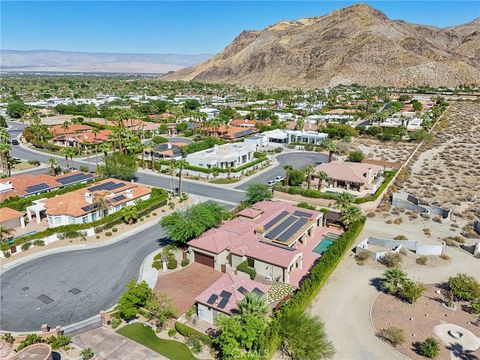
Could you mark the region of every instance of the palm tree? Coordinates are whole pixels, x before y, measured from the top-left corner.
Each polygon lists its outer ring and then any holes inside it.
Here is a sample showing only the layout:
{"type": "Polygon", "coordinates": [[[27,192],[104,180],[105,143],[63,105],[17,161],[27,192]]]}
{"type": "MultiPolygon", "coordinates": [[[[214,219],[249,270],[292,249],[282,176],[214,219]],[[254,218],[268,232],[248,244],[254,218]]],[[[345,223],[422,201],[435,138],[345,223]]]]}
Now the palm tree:
{"type": "Polygon", "coordinates": [[[110,206],[110,202],[109,201],[104,194],[95,194],[93,198],[93,205],[94,203],[96,207],[101,213],[101,217],[104,217],[109,214],[107,213],[110,206]]]}
{"type": "Polygon", "coordinates": [[[50,172],[52,176],[56,175],[56,169],[58,165],[58,160],[56,158],[52,157],[50,157],[48,161],[50,168],[50,172]]]}
{"type": "Polygon", "coordinates": [[[314,172],[314,167],[309,165],[310,166],[306,166],[303,170],[307,178],[307,189],[309,189],[310,191],[311,185],[312,176],[314,172]]]}
{"type": "Polygon", "coordinates": [[[330,139],[325,139],[327,140],[324,140],[322,145],[329,151],[328,162],[331,162],[332,160],[333,155],[337,150],[336,144],[330,139]]]}
{"type": "Polygon", "coordinates": [[[112,144],[110,142],[106,141],[100,144],[100,149],[103,153],[105,157],[108,155],[108,152],[112,151],[112,144]]]}
{"type": "Polygon", "coordinates": [[[280,319],[280,333],[282,341],[281,348],[284,353],[293,360],[306,360],[329,359],[333,357],[335,350],[332,344],[328,339],[322,322],[316,317],[309,316],[302,310],[298,308],[294,308],[283,315],[280,319]]]}
{"type": "Polygon", "coordinates": [[[339,209],[342,213],[345,208],[353,203],[355,199],[354,196],[346,192],[340,193],[342,194],[337,195],[337,199],[335,204],[335,208],[339,209]]]}
{"type": "Polygon", "coordinates": [[[84,349],[80,352],[80,356],[82,356],[82,359],[85,360],[89,360],[93,358],[94,356],[94,354],[91,348],[89,347],[84,349]]]}
{"type": "Polygon", "coordinates": [[[69,169],[70,169],[69,159],[70,151],[71,149],[67,147],[66,147],[62,149],[62,152],[65,158],[68,170],[69,169]]]}
{"type": "Polygon", "coordinates": [[[323,186],[323,182],[329,180],[329,175],[324,171],[320,170],[317,175],[318,179],[319,179],[318,186],[318,191],[322,191],[321,190],[323,186]]]}
{"type": "Polygon", "coordinates": [[[240,301],[237,304],[239,311],[240,315],[246,316],[247,315],[253,315],[259,317],[265,316],[268,312],[268,307],[266,303],[265,299],[253,292],[249,292],[251,293],[246,293],[245,297],[240,301]]]}
{"type": "Polygon", "coordinates": [[[62,128],[65,132],[66,134],[70,126],[70,122],[67,120],[68,121],[64,121],[61,127],[62,127],[62,128]]]}
{"type": "Polygon", "coordinates": [[[0,142],[0,160],[1,166],[6,174],[9,176],[11,175],[10,172],[9,158],[10,158],[11,145],[9,143],[5,142],[0,142]]]}
{"type": "Polygon", "coordinates": [[[182,175],[183,169],[184,169],[188,166],[188,162],[185,160],[179,160],[174,163],[174,167],[178,169],[179,169],[178,178],[179,176],[179,195],[181,195],[183,191],[182,175]]]}
{"type": "Polygon", "coordinates": [[[285,170],[285,185],[288,186],[289,184],[289,179],[290,171],[294,170],[292,169],[294,168],[290,165],[286,165],[282,168],[285,170]]]}
{"type": "Polygon", "coordinates": [[[137,221],[137,220],[139,216],[137,208],[134,206],[126,206],[122,211],[123,218],[126,223],[131,224],[137,221]]]}
{"type": "Polygon", "coordinates": [[[396,268],[391,268],[385,271],[382,278],[382,288],[387,292],[391,294],[396,294],[400,289],[405,281],[408,279],[406,274],[400,269],[395,267],[396,268]]]}
{"type": "Polygon", "coordinates": [[[349,205],[345,207],[341,213],[341,219],[342,221],[347,227],[356,222],[360,220],[363,216],[362,212],[360,208],[354,205],[349,205]]]}
{"type": "Polygon", "coordinates": [[[15,230],[13,229],[6,228],[5,226],[1,225],[0,226],[0,241],[2,242],[8,238],[15,230]]]}

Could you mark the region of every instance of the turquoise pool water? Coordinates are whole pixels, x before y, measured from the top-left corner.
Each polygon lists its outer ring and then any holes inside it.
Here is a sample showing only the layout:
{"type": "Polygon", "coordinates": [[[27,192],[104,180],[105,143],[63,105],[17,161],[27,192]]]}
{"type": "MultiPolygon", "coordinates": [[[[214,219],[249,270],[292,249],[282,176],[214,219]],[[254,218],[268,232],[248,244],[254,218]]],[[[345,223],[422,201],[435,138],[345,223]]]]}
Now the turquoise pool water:
{"type": "Polygon", "coordinates": [[[321,255],[326,251],[328,247],[330,247],[333,243],[333,241],[327,238],[324,238],[312,251],[321,255]]]}

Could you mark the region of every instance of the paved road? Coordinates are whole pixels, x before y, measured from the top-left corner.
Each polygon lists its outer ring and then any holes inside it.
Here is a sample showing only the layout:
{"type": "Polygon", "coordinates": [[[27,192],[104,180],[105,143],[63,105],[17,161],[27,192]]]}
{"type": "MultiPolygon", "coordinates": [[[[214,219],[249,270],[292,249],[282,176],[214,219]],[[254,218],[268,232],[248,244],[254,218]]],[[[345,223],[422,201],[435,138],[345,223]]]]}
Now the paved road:
{"type": "Polygon", "coordinates": [[[97,315],[100,311],[112,307],[124,291],[126,283],[132,279],[137,279],[141,263],[150,254],[167,241],[160,226],[156,225],[116,243],[98,248],[65,252],[46,256],[33,260],[9,270],[1,275],[0,329],[11,331],[26,331],[39,330],[42,324],[47,324],[53,327],[57,325],[65,326],[97,315]],[[82,291],[77,294],[71,293],[72,288],[82,291]]]}
{"type": "Polygon", "coordinates": [[[236,188],[245,190],[250,184],[255,183],[259,183],[266,184],[268,181],[273,179],[277,176],[285,176],[285,171],[283,167],[288,164],[292,166],[297,169],[302,168],[308,165],[312,165],[327,162],[328,160],[328,155],[318,153],[306,152],[295,152],[291,153],[280,154],[277,158],[279,165],[259,175],[251,180],[246,182],[242,184],[236,188]]]}

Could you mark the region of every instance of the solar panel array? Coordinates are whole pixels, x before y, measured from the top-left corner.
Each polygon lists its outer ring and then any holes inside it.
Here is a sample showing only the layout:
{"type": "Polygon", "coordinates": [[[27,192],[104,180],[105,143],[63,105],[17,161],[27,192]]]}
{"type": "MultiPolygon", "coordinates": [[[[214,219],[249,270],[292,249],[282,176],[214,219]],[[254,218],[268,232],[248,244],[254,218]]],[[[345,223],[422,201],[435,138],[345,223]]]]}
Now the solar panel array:
{"type": "Polygon", "coordinates": [[[123,200],[127,199],[126,198],[124,195],[120,195],[115,197],[110,201],[115,202],[117,202],[123,200]]]}
{"type": "Polygon", "coordinates": [[[89,205],[82,207],[82,210],[86,212],[89,212],[94,210],[98,208],[98,205],[96,204],[93,204],[89,205]]]}
{"type": "Polygon", "coordinates": [[[256,287],[251,291],[260,297],[264,295],[264,292],[259,289],[256,287]]]}
{"type": "Polygon", "coordinates": [[[235,132],[235,137],[242,137],[248,135],[249,135],[255,132],[255,131],[251,129],[247,129],[247,130],[240,131],[236,133],[235,132]]]}
{"type": "Polygon", "coordinates": [[[296,216],[303,217],[312,218],[313,214],[308,212],[302,211],[296,210],[298,211],[296,211],[292,214],[296,216]]]}
{"type": "Polygon", "coordinates": [[[289,216],[278,225],[271,231],[264,236],[269,239],[273,239],[275,238],[293,224],[298,218],[294,216],[289,216]]]}
{"type": "Polygon", "coordinates": [[[76,173],[76,174],[68,176],[61,178],[56,179],[56,180],[64,185],[65,185],[86,180],[94,178],[92,174],[78,173],[76,173]]]}
{"type": "Polygon", "coordinates": [[[282,211],[282,212],[266,224],[265,223],[264,229],[267,230],[269,229],[282,219],[284,217],[289,214],[288,211],[282,211]]]}
{"type": "Polygon", "coordinates": [[[276,239],[277,241],[286,242],[298,231],[308,222],[308,220],[304,218],[300,218],[289,228],[276,239]]]}
{"type": "Polygon", "coordinates": [[[243,287],[242,286],[237,289],[239,293],[240,292],[242,295],[246,295],[247,292],[248,294],[248,290],[247,290],[243,287]]]}
{"type": "Polygon", "coordinates": [[[214,294],[212,294],[207,301],[207,303],[211,305],[215,303],[215,302],[218,298],[218,296],[214,294]]]}
{"type": "Polygon", "coordinates": [[[125,186],[125,183],[121,182],[117,183],[111,181],[104,183],[90,187],[87,189],[92,192],[104,190],[109,190],[109,191],[125,186]]]}
{"type": "Polygon", "coordinates": [[[222,309],[226,306],[229,301],[229,300],[232,295],[233,294],[227,291],[223,290],[220,295],[220,297],[223,299],[219,302],[218,307],[218,308],[222,309]]]}
{"type": "Polygon", "coordinates": [[[50,186],[44,183],[40,183],[40,184],[33,185],[26,188],[26,192],[29,193],[34,193],[45,190],[50,189],[50,186]]]}
{"type": "Polygon", "coordinates": [[[221,298],[223,299],[219,302],[218,307],[218,308],[222,309],[225,308],[225,307],[227,304],[229,300],[228,298],[221,298]]]}

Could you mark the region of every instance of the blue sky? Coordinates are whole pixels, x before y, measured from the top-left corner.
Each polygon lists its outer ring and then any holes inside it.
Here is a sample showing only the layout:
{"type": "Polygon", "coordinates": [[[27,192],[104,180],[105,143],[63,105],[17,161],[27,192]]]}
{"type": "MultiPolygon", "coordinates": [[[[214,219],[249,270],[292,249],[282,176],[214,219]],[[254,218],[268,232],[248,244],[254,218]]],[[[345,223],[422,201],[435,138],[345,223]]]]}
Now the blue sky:
{"type": "MultiPolygon", "coordinates": [[[[267,1],[263,2],[249,1],[177,1],[173,2],[153,1],[142,2],[126,1],[80,2],[70,1],[30,2],[1,0],[1,48],[26,50],[35,49],[46,49],[99,52],[154,53],[179,53],[183,54],[214,53],[219,51],[244,29],[260,29],[278,21],[325,15],[332,10],[356,3],[341,1],[267,1]]],[[[480,1],[368,1],[369,4],[384,12],[390,18],[443,27],[469,22],[480,15],[480,1]]]]}

